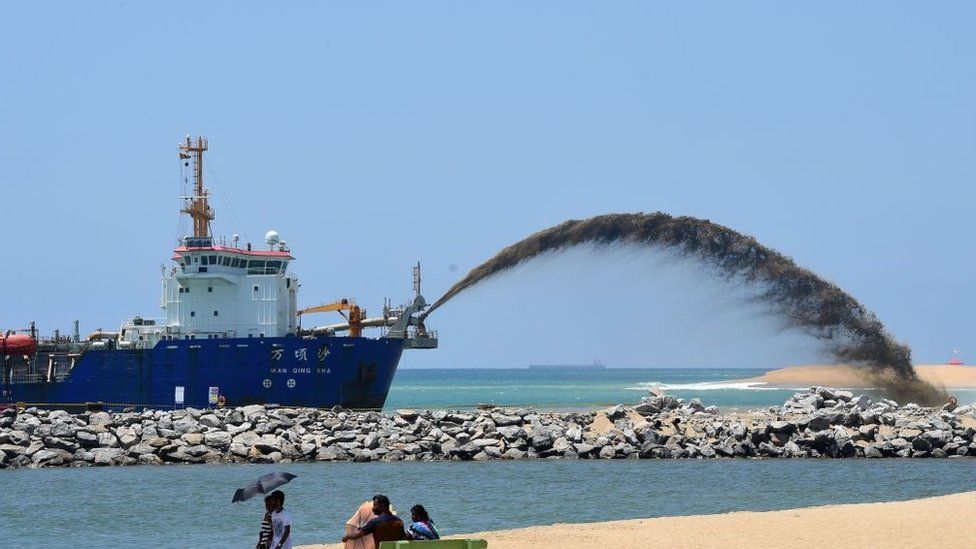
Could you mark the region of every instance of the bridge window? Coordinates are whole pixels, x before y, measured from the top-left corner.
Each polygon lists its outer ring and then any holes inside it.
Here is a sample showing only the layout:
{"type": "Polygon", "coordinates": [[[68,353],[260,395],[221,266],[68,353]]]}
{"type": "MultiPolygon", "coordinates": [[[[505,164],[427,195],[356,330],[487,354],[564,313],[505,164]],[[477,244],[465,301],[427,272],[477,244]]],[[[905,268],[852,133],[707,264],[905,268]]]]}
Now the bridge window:
{"type": "Polygon", "coordinates": [[[219,316],[218,311],[216,310],[213,311],[213,316],[219,316]]]}
{"type": "Polygon", "coordinates": [[[212,293],[213,292],[213,288],[212,287],[208,287],[208,293],[212,293]]]}
{"type": "Polygon", "coordinates": [[[231,260],[231,258],[226,256],[222,258],[222,265],[225,266],[230,266],[231,260]]]}
{"type": "Polygon", "coordinates": [[[210,263],[214,265],[215,265],[219,264],[217,255],[211,255],[209,257],[210,259],[210,263]]]}
{"type": "Polygon", "coordinates": [[[191,311],[190,314],[191,317],[195,317],[195,311],[191,311]]]}

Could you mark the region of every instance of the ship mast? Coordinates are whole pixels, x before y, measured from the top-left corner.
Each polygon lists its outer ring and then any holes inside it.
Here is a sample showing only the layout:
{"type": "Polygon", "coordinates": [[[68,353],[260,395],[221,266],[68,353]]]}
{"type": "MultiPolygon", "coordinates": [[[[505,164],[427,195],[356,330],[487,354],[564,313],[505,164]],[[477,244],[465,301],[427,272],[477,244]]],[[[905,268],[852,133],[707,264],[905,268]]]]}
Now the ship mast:
{"type": "Polygon", "coordinates": [[[198,136],[194,141],[188,134],[184,143],[179,144],[181,160],[192,159],[193,165],[194,193],[193,197],[187,197],[188,203],[181,211],[190,215],[193,220],[193,238],[210,240],[210,222],[215,218],[214,213],[208,203],[208,190],[203,187],[203,152],[209,149],[207,139],[198,136]]]}

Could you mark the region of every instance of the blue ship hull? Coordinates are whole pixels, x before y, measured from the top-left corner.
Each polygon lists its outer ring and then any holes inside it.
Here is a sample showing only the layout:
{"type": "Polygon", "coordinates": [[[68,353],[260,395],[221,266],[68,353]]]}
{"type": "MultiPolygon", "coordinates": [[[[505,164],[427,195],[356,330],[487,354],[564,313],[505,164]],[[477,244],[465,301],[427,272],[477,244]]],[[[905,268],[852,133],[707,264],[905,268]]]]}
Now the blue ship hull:
{"type": "Polygon", "coordinates": [[[19,382],[11,376],[3,378],[4,397],[0,401],[19,402],[50,407],[68,407],[100,402],[107,408],[137,407],[142,408],[168,408],[180,405],[176,397],[179,387],[183,388],[183,405],[197,407],[210,406],[212,388],[225,398],[227,406],[273,403],[290,406],[329,407],[338,405],[352,409],[380,409],[384,404],[403,350],[403,340],[395,338],[333,337],[280,337],[276,338],[204,339],[160,341],[153,349],[88,349],[78,358],[73,368],[61,375],[48,371],[49,354],[38,352],[26,380],[19,382]]]}

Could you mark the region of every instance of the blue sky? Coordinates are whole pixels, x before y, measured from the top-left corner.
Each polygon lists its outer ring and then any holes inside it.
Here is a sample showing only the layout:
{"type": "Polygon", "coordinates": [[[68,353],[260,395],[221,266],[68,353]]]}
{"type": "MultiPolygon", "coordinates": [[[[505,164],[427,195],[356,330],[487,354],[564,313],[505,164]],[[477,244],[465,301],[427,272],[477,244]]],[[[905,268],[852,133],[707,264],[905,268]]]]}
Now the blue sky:
{"type": "MultiPolygon", "coordinates": [[[[272,227],[293,246],[304,305],[349,296],[377,311],[384,297],[407,298],[413,261],[424,262],[426,295],[433,300],[465,271],[507,244],[562,220],[612,212],[656,210],[707,218],[757,237],[861,298],[923,362],[944,362],[955,348],[976,361],[972,237],[974,198],[976,5],[969,3],[709,3],[676,6],[641,2],[386,3],[346,5],[319,3],[4,3],[0,10],[0,175],[4,195],[1,225],[6,241],[0,326],[18,328],[35,319],[46,333],[81,318],[83,330],[115,328],[126,315],[158,315],[159,271],[180,232],[178,142],[187,132],[211,139],[207,177],[216,194],[216,235],[240,234],[255,243],[272,227]]],[[[819,358],[807,339],[780,330],[775,319],[747,307],[700,269],[653,254],[580,251],[522,268],[456,299],[430,318],[442,336],[442,349],[407,355],[405,366],[517,366],[539,361],[602,361],[625,366],[776,366],[819,358]]]]}

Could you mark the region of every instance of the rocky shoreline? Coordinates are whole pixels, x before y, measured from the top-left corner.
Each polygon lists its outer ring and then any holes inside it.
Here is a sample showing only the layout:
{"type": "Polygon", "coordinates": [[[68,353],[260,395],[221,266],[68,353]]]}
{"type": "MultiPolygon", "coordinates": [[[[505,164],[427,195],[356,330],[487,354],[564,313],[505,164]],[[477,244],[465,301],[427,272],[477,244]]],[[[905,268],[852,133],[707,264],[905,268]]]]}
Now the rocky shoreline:
{"type": "Polygon", "coordinates": [[[901,406],[890,400],[872,401],[868,396],[818,387],[792,396],[782,407],[724,413],[695,399],[688,402],[666,395],[644,397],[638,405],[591,412],[557,413],[526,409],[496,408],[471,411],[424,411],[400,410],[392,414],[252,405],[228,410],[188,409],[114,413],[90,412],[71,414],[62,410],[0,410],[0,468],[195,463],[284,463],[306,461],[412,461],[513,459],[840,458],[922,457],[951,458],[976,456],[976,411],[971,406],[930,408],[909,404],[901,406]]]}

